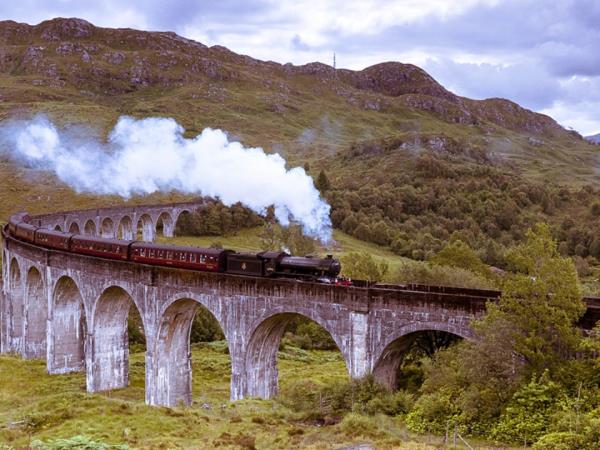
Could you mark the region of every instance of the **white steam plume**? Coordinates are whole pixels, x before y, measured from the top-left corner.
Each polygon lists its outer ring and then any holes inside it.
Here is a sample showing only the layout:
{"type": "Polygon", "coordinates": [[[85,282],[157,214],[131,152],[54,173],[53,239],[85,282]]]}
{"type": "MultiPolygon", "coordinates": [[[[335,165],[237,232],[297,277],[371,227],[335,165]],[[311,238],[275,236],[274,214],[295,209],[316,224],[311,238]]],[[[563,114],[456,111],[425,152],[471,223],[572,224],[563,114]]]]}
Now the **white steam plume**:
{"type": "Polygon", "coordinates": [[[301,223],[306,234],[327,243],[331,238],[330,206],[321,199],[311,177],[301,168],[286,169],[284,159],[278,154],[267,154],[260,148],[246,148],[237,142],[229,142],[224,131],[207,128],[195,138],[189,139],[183,137],[184,128],[174,120],[166,118],[150,118],[139,120],[129,117],[121,117],[108,137],[108,143],[104,144],[94,139],[77,139],[59,130],[45,117],[40,116],[30,121],[13,123],[0,129],[5,145],[13,158],[25,161],[29,165],[54,172],[58,177],[78,191],[102,194],[117,194],[126,198],[134,194],[142,194],[175,189],[184,193],[195,193],[218,198],[227,206],[239,202],[261,214],[269,206],[274,204],[276,217],[282,225],[288,225],[291,219],[301,223]]]}

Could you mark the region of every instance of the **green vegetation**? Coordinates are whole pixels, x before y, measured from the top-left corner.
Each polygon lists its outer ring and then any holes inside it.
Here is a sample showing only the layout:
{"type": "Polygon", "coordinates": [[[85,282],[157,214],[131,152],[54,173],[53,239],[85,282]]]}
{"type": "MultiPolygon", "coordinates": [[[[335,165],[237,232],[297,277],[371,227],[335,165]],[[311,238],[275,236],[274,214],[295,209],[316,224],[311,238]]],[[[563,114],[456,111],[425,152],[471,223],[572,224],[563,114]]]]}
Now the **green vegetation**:
{"type": "Polygon", "coordinates": [[[514,271],[503,281],[501,301],[488,305],[488,313],[475,326],[478,340],[460,343],[440,352],[426,365],[424,381],[413,409],[407,416],[407,424],[411,430],[442,433],[451,422],[467,433],[519,444],[532,444],[539,440],[558,446],[576,438],[580,449],[596,449],[599,441],[600,381],[598,377],[600,338],[600,329],[585,337],[576,325],[584,310],[577,273],[572,260],[561,256],[547,226],[539,225],[527,232],[527,241],[511,250],[506,257],[514,271]],[[557,434],[545,437],[549,433],[567,433],[571,435],[557,434]]]}
{"type": "Polygon", "coordinates": [[[343,274],[348,277],[354,279],[366,280],[374,282],[384,281],[389,271],[389,266],[387,262],[383,260],[378,262],[368,253],[365,252],[361,253],[353,252],[343,257],[341,261],[343,269],[343,274]]]}
{"type": "Polygon", "coordinates": [[[418,260],[428,260],[448,244],[459,240],[471,247],[486,264],[506,269],[507,263],[504,254],[507,248],[522,241],[528,228],[539,222],[548,222],[562,254],[581,257],[588,265],[596,266],[600,244],[593,231],[598,225],[599,216],[593,212],[600,193],[595,185],[588,185],[577,189],[548,182],[540,183],[500,163],[482,163],[472,158],[466,147],[459,146],[451,152],[420,149],[416,155],[398,143],[384,154],[369,154],[359,157],[344,151],[332,162],[337,176],[326,196],[332,207],[332,219],[334,226],[359,239],[386,246],[399,255],[418,260]],[[359,181],[351,175],[360,170],[364,175],[359,181]]]}
{"type": "Polygon", "coordinates": [[[235,204],[230,207],[225,207],[221,202],[210,204],[207,207],[200,210],[182,214],[177,222],[175,230],[175,235],[188,236],[212,236],[235,235],[242,229],[261,225],[264,221],[249,209],[244,207],[240,203],[235,204]]]}

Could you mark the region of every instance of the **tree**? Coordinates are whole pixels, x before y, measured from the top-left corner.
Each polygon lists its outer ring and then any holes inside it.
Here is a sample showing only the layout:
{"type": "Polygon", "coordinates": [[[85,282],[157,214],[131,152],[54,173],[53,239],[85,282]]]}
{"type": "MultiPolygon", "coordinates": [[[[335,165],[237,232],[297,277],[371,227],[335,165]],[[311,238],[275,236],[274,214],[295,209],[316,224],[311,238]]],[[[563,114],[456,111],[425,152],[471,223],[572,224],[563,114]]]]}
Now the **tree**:
{"type": "MultiPolygon", "coordinates": [[[[574,373],[572,365],[582,345],[582,337],[575,323],[585,310],[573,261],[560,255],[547,225],[537,225],[526,233],[526,241],[508,252],[507,259],[513,271],[504,283],[502,295],[497,303],[490,303],[485,317],[474,324],[477,340],[464,342],[438,353],[426,373],[425,381],[421,389],[422,395],[406,421],[415,430],[441,430],[449,420],[456,421],[469,431],[478,434],[487,434],[505,411],[505,426],[497,427],[498,438],[515,439],[514,435],[505,433],[512,423],[528,411],[506,410],[510,400],[519,403],[528,391],[526,387],[530,381],[543,377],[552,377],[545,384],[552,382],[565,386],[572,382],[574,373]]],[[[535,422],[533,430],[521,430],[535,437],[545,430],[543,420],[535,422]]]]}
{"type": "Polygon", "coordinates": [[[381,220],[375,224],[372,230],[372,235],[371,237],[374,242],[380,245],[390,245],[390,235],[389,228],[383,220],[381,220]]]}
{"type": "Polygon", "coordinates": [[[278,225],[272,221],[266,220],[259,234],[260,245],[262,250],[280,250],[281,245],[280,244],[277,231],[278,225]]]}
{"type": "Polygon", "coordinates": [[[288,226],[284,227],[272,221],[266,221],[259,235],[261,248],[265,250],[284,250],[293,255],[306,255],[314,253],[317,248],[317,241],[313,238],[304,235],[302,226],[296,223],[292,223],[288,226]]]}
{"type": "Polygon", "coordinates": [[[342,270],[344,275],[351,278],[372,281],[381,281],[385,278],[389,271],[389,266],[387,262],[383,260],[377,261],[373,256],[366,252],[353,252],[342,258],[342,270]]]}
{"type": "Polygon", "coordinates": [[[550,417],[555,411],[555,407],[561,396],[560,388],[556,383],[549,379],[548,372],[544,372],[540,378],[535,377],[528,383],[524,385],[514,394],[493,431],[493,434],[505,440],[527,444],[531,444],[540,438],[548,428],[550,421],[550,417]]]}
{"type": "Polygon", "coordinates": [[[201,342],[210,342],[224,339],[223,333],[216,319],[209,311],[204,308],[199,308],[194,317],[190,333],[190,339],[192,343],[201,342]]]}
{"type": "Polygon", "coordinates": [[[292,255],[306,255],[314,253],[316,251],[317,245],[316,240],[303,234],[303,230],[300,224],[291,224],[287,227],[278,226],[278,239],[281,247],[285,247],[292,255]]]}
{"type": "Polygon", "coordinates": [[[448,244],[429,261],[435,264],[461,268],[480,274],[486,277],[491,277],[491,273],[488,267],[483,263],[479,257],[467,244],[460,240],[457,240],[448,244]]]}
{"type": "Polygon", "coordinates": [[[317,178],[315,185],[318,190],[323,194],[331,188],[330,182],[324,170],[321,170],[317,178]]]}
{"type": "Polygon", "coordinates": [[[371,239],[372,232],[370,228],[367,224],[362,221],[359,221],[358,225],[355,229],[353,235],[353,236],[361,240],[366,241],[370,241],[371,239]]]}
{"type": "Polygon", "coordinates": [[[577,273],[572,259],[563,257],[559,254],[556,241],[552,239],[548,225],[539,224],[526,233],[526,242],[508,252],[507,259],[517,271],[504,284],[502,297],[497,305],[493,306],[486,320],[492,322],[497,319],[510,321],[513,325],[514,351],[522,357],[529,371],[539,375],[546,369],[554,369],[561,361],[574,357],[581,338],[580,330],[574,325],[585,311],[577,273]]]}
{"type": "Polygon", "coordinates": [[[357,227],[359,223],[356,217],[353,213],[350,213],[343,221],[341,225],[342,230],[346,233],[351,234],[353,234],[357,227]]]}

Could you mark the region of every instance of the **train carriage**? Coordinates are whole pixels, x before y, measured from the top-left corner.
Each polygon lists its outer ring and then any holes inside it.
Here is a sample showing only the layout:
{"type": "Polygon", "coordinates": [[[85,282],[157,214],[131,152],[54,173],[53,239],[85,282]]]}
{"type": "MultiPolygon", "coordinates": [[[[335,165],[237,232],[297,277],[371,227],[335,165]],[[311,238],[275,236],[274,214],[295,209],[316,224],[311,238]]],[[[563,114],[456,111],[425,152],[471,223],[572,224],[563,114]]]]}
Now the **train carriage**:
{"type": "Polygon", "coordinates": [[[131,260],[140,263],[156,265],[163,265],[182,268],[192,269],[215,272],[224,272],[226,255],[232,251],[229,250],[165,245],[140,242],[136,242],[131,245],[131,260]]]}
{"type": "Polygon", "coordinates": [[[14,233],[15,237],[22,240],[33,243],[34,242],[35,234],[37,227],[34,226],[25,222],[20,222],[16,224],[14,233]]]}
{"type": "Polygon", "coordinates": [[[29,224],[30,220],[30,216],[25,212],[21,212],[13,215],[9,217],[8,224],[9,233],[16,237],[17,235],[17,226],[21,224],[29,224]]]}
{"type": "Polygon", "coordinates": [[[128,260],[129,256],[129,247],[131,241],[118,240],[114,239],[108,239],[84,235],[73,235],[71,238],[71,245],[70,250],[73,252],[80,253],[105,258],[123,260],[128,260]]]}
{"type": "Polygon", "coordinates": [[[74,235],[69,233],[65,233],[57,231],[39,228],[35,234],[34,242],[39,245],[60,250],[68,251],[71,239],[74,235]]]}

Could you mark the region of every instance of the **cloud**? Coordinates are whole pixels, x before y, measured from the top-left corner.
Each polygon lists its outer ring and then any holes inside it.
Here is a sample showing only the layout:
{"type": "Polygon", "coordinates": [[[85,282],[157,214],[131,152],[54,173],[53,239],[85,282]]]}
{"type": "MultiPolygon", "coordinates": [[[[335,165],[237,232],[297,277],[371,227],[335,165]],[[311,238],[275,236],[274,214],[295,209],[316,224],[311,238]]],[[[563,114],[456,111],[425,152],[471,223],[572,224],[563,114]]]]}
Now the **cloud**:
{"type": "Polygon", "coordinates": [[[561,83],[551,76],[542,68],[533,64],[518,64],[506,66],[495,64],[458,63],[448,59],[429,60],[425,66],[426,70],[448,88],[472,98],[483,99],[491,96],[512,99],[518,98],[524,106],[535,109],[550,107],[562,91],[561,83]]]}
{"type": "Polygon", "coordinates": [[[301,51],[306,51],[310,50],[311,47],[304,42],[303,42],[301,37],[299,36],[301,35],[295,34],[291,41],[291,44],[294,50],[301,51]]]}

